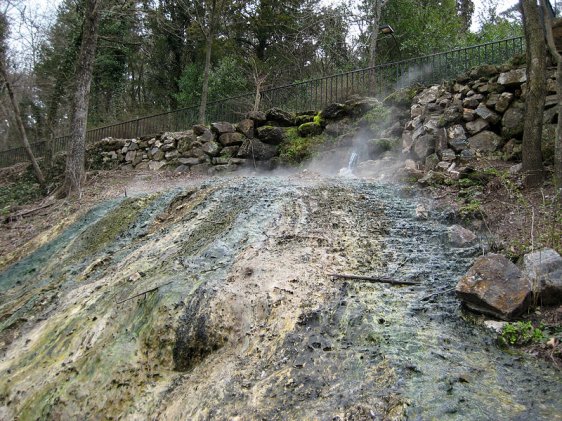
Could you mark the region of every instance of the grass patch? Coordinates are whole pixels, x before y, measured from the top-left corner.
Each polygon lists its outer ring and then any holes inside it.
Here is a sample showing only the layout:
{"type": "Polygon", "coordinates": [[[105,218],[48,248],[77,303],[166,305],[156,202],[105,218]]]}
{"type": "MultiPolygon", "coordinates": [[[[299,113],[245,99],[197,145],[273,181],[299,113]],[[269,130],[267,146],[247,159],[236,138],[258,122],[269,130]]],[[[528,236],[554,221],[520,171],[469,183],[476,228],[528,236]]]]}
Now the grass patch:
{"type": "Polygon", "coordinates": [[[0,186],[0,214],[5,215],[9,213],[14,207],[25,205],[30,203],[42,197],[43,192],[40,186],[32,175],[27,172],[16,181],[0,186]]]}

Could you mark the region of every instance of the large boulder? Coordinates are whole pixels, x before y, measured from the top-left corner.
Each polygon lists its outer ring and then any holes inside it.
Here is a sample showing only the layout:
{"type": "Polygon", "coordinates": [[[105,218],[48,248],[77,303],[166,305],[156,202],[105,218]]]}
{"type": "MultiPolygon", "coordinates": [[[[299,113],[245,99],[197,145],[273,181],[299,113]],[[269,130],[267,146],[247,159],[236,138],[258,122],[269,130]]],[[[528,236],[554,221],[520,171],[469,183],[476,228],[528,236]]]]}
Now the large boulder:
{"type": "Polygon", "coordinates": [[[482,103],[476,108],[476,111],[475,111],[478,116],[486,121],[491,124],[495,124],[499,122],[501,118],[498,114],[492,111],[482,103]]]}
{"type": "Polygon", "coordinates": [[[240,147],[238,152],[237,157],[242,158],[259,160],[263,161],[268,160],[276,156],[278,152],[277,147],[273,145],[267,144],[256,139],[246,139],[240,147]]]}
{"type": "Polygon", "coordinates": [[[309,122],[307,123],[301,124],[297,129],[299,136],[304,137],[312,136],[321,134],[322,132],[322,126],[319,124],[315,122],[309,122]]]}
{"type": "Polygon", "coordinates": [[[267,120],[275,122],[282,126],[286,127],[294,125],[294,115],[291,113],[278,108],[272,108],[266,111],[266,116],[267,120]]]}
{"type": "Polygon", "coordinates": [[[254,136],[254,121],[250,119],[244,119],[237,124],[236,127],[238,131],[248,138],[253,138],[254,136]]]}
{"type": "Polygon", "coordinates": [[[190,149],[191,149],[193,143],[197,141],[197,135],[192,131],[187,131],[183,136],[178,139],[177,144],[177,150],[181,153],[179,154],[184,154],[190,149]]]}
{"type": "Polygon", "coordinates": [[[213,157],[218,156],[221,150],[221,146],[216,142],[214,141],[210,141],[206,143],[200,148],[205,152],[205,153],[211,157],[213,157]]]}
{"type": "Polygon", "coordinates": [[[475,245],[477,241],[477,236],[471,231],[459,225],[454,225],[449,228],[447,234],[448,241],[451,246],[460,248],[469,247],[475,245]]]}
{"type": "Polygon", "coordinates": [[[529,281],[534,292],[539,294],[539,303],[546,305],[558,305],[562,303],[562,257],[553,249],[548,248],[526,254],[523,260],[524,272],[529,281]]]}
{"type": "Polygon", "coordinates": [[[417,158],[421,160],[425,160],[425,158],[435,152],[435,145],[436,143],[434,135],[429,134],[425,134],[417,138],[414,142],[413,146],[413,150],[417,158]]]}
{"type": "Polygon", "coordinates": [[[261,126],[256,131],[258,139],[265,143],[272,145],[277,145],[281,143],[284,139],[284,133],[283,129],[279,127],[269,126],[261,126]]]}
{"type": "Polygon", "coordinates": [[[501,73],[498,78],[498,83],[507,87],[511,87],[520,85],[527,80],[526,76],[526,72],[525,68],[518,68],[520,69],[515,69],[505,73],[501,73]]]}
{"type": "Polygon", "coordinates": [[[347,107],[343,104],[338,103],[334,103],[329,105],[322,110],[320,115],[324,119],[330,120],[341,119],[347,115],[347,107]]]}
{"type": "Polygon", "coordinates": [[[159,161],[163,159],[165,154],[161,149],[155,147],[150,150],[148,155],[149,155],[150,158],[155,161],[159,161]]]}
{"type": "Polygon", "coordinates": [[[424,90],[414,97],[414,101],[412,102],[422,105],[426,105],[430,103],[436,102],[441,95],[443,90],[440,85],[434,85],[424,90]]]}
{"type": "Polygon", "coordinates": [[[109,137],[101,140],[94,145],[93,149],[101,151],[113,151],[118,149],[122,149],[126,145],[127,141],[126,139],[118,139],[109,137]]]}
{"type": "Polygon", "coordinates": [[[522,313],[529,306],[531,290],[529,283],[518,267],[505,257],[497,254],[488,254],[477,259],[466,275],[462,277],[456,287],[456,294],[468,308],[477,312],[491,315],[504,320],[508,320],[522,313]]]}
{"type": "Polygon", "coordinates": [[[382,106],[381,102],[375,98],[371,97],[356,97],[352,98],[345,102],[345,106],[349,114],[356,117],[360,116],[364,114],[373,108],[382,106]]]}
{"type": "Polygon", "coordinates": [[[234,146],[241,145],[243,142],[245,138],[241,133],[225,133],[221,135],[220,134],[219,140],[220,144],[224,146],[234,146]]]}
{"type": "Polygon", "coordinates": [[[476,119],[478,120],[471,121],[466,123],[466,130],[470,133],[468,134],[474,135],[480,132],[489,127],[489,123],[485,120],[481,118],[476,119]]]}
{"type": "Polygon", "coordinates": [[[503,92],[499,97],[496,103],[495,104],[495,108],[497,112],[504,113],[508,108],[512,101],[514,97],[513,93],[507,92],[503,92]]]}
{"type": "Polygon", "coordinates": [[[473,136],[468,139],[468,143],[471,149],[475,150],[479,150],[483,152],[492,152],[497,150],[501,143],[502,138],[493,132],[489,131],[483,131],[473,136]]]}
{"type": "Polygon", "coordinates": [[[214,133],[218,136],[219,136],[225,133],[231,133],[235,132],[235,128],[231,123],[225,122],[216,122],[211,124],[211,131],[214,133]]]}
{"type": "Polygon", "coordinates": [[[515,102],[504,114],[502,120],[502,136],[507,139],[514,137],[518,137],[523,134],[524,122],[524,108],[523,104],[519,102],[515,102]]]}
{"type": "Polygon", "coordinates": [[[260,111],[251,111],[246,114],[246,118],[252,120],[254,123],[254,127],[258,127],[262,125],[267,121],[267,117],[265,113],[260,111]]]}
{"type": "Polygon", "coordinates": [[[459,152],[467,148],[468,146],[467,138],[466,133],[462,125],[459,124],[452,126],[447,129],[447,133],[448,143],[454,151],[459,152]]]}

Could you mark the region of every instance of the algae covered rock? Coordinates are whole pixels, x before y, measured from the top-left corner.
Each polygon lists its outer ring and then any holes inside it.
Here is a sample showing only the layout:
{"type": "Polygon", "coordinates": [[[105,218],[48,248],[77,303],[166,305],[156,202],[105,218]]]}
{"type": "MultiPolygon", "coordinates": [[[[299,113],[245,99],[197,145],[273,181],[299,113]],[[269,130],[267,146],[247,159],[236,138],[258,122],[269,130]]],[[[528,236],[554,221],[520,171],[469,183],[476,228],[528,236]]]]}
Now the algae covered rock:
{"type": "Polygon", "coordinates": [[[321,134],[322,132],[322,127],[321,125],[317,123],[312,121],[307,123],[302,124],[297,128],[299,136],[304,137],[312,136],[321,134]]]}

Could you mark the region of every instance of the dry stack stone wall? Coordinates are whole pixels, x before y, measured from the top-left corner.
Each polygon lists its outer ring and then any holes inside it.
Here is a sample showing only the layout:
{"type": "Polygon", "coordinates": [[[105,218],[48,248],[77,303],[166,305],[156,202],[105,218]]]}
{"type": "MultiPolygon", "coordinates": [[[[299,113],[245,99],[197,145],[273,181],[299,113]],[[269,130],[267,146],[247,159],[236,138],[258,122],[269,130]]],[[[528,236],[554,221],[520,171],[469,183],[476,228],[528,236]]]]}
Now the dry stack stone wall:
{"type": "MultiPolygon", "coordinates": [[[[406,123],[402,136],[403,151],[428,170],[447,168],[454,162],[467,163],[481,156],[485,156],[507,160],[520,160],[524,117],[524,101],[527,89],[525,68],[511,68],[507,66],[482,66],[460,77],[450,84],[432,86],[419,93],[414,99],[410,111],[410,120],[406,123]]],[[[556,84],[554,70],[549,70],[548,91],[544,116],[545,144],[547,149],[554,132],[557,119],[557,109],[556,84]]]]}

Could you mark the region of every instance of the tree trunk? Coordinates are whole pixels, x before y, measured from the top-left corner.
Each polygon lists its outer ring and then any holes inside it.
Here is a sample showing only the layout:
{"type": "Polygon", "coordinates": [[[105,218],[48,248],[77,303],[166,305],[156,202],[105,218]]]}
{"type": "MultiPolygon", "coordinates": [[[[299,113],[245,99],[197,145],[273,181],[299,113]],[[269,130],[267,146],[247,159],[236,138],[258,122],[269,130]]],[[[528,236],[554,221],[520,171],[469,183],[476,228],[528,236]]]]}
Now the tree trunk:
{"type": "Polygon", "coordinates": [[[44,188],[46,187],[46,182],[42,172],[35,158],[28,140],[23,122],[21,118],[20,110],[7,74],[7,45],[6,43],[8,31],[8,21],[5,13],[0,13],[0,75],[5,82],[16,122],[17,128],[19,132],[27,155],[32,164],[33,170],[40,185],[44,188]]]}
{"type": "Polygon", "coordinates": [[[542,132],[542,124],[546,91],[546,54],[544,29],[536,0],[520,0],[522,11],[527,49],[526,53],[527,63],[527,84],[528,90],[525,105],[525,115],[522,152],[523,170],[525,178],[525,185],[529,187],[541,185],[544,180],[544,171],[541,148],[542,132]]]}
{"type": "Polygon", "coordinates": [[[374,0],[372,15],[370,16],[371,24],[371,29],[369,49],[369,56],[368,67],[370,68],[369,73],[369,94],[373,95],[377,94],[376,89],[376,80],[377,76],[374,69],[373,69],[376,64],[377,46],[380,22],[381,13],[382,7],[382,0],[374,0]]]}
{"type": "Polygon", "coordinates": [[[86,0],[86,8],[82,38],[76,71],[76,84],[72,102],[71,121],[71,143],[67,158],[63,194],[70,195],[75,194],[80,195],[82,184],[85,178],[85,146],[86,130],[89,102],[89,95],[97,43],[100,14],[100,4],[102,0],[86,0]]]}
{"type": "Polygon", "coordinates": [[[211,27],[207,35],[206,44],[206,48],[205,63],[202,88],[201,99],[199,110],[199,124],[205,124],[206,116],[206,112],[208,96],[208,89],[210,72],[211,62],[211,55],[213,39],[213,32],[211,27]]]}
{"type": "MultiPolygon", "coordinates": [[[[556,68],[556,79],[558,94],[558,124],[556,127],[556,138],[554,141],[554,184],[558,195],[562,195],[562,119],[562,59],[559,59],[556,68]]],[[[562,197],[558,199],[562,201],[562,197]]]]}
{"type": "Polygon", "coordinates": [[[551,54],[557,64],[556,80],[557,82],[558,109],[558,121],[555,140],[554,173],[554,179],[556,190],[558,194],[562,193],[559,189],[562,189],[562,55],[557,51],[553,35],[553,17],[545,0],[541,0],[541,4],[543,11],[543,15],[545,18],[545,26],[547,42],[551,54]]]}
{"type": "Polygon", "coordinates": [[[376,63],[376,56],[377,52],[376,49],[378,37],[382,7],[382,0],[374,0],[373,8],[371,18],[371,31],[369,51],[369,58],[368,67],[374,67],[376,63]]]}
{"type": "Polygon", "coordinates": [[[46,181],[44,176],[33,153],[25,131],[25,127],[21,118],[20,109],[9,81],[5,65],[5,60],[0,60],[0,74],[4,80],[7,89],[17,126],[25,150],[28,157],[31,162],[35,175],[42,188],[46,188],[46,181]]]}

